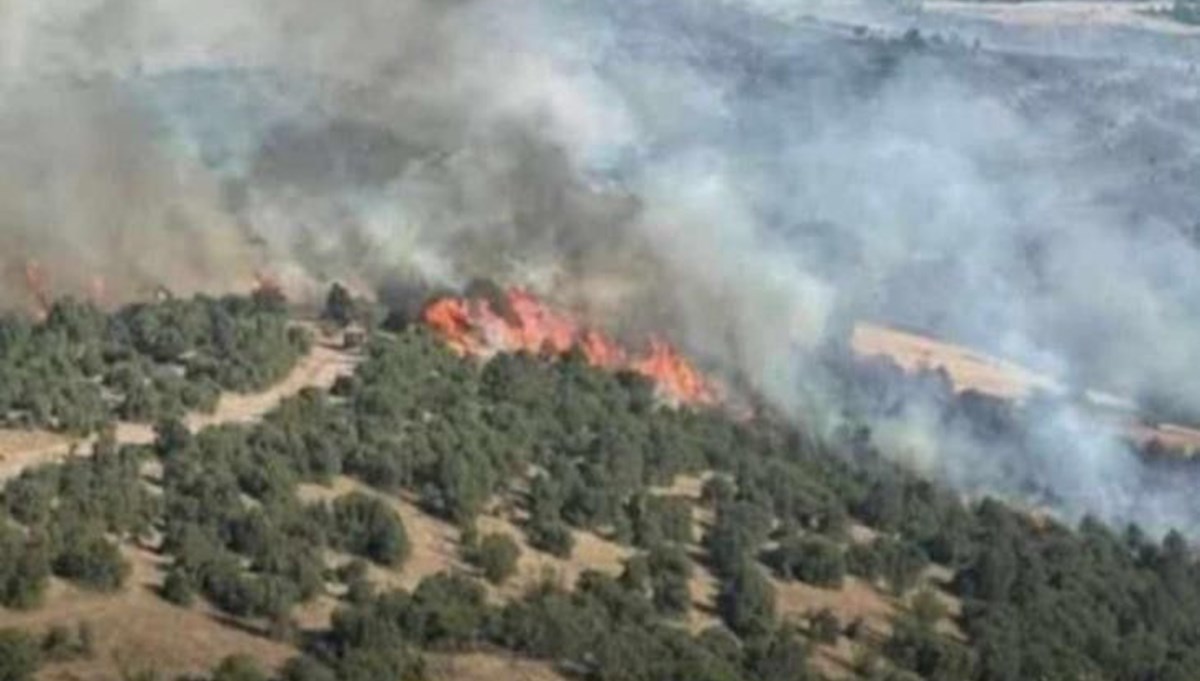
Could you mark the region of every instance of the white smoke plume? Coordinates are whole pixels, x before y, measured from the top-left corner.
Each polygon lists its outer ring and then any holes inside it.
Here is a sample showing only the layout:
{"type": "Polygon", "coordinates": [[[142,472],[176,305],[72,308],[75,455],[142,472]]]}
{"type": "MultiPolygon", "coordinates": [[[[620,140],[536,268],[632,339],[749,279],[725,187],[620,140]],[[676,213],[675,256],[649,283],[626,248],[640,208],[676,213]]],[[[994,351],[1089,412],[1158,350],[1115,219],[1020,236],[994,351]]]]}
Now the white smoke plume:
{"type": "MultiPolygon", "coordinates": [[[[1200,347],[1200,271],[1195,244],[1200,213],[1200,82],[1183,47],[1121,35],[1119,59],[1094,35],[1057,31],[1053,43],[1016,30],[926,21],[964,34],[935,42],[898,39],[915,19],[837,2],[839,17],[875,23],[868,29],[809,21],[794,3],[771,0],[350,0],[344,3],[286,0],[199,6],[176,0],[10,0],[0,5],[0,264],[8,304],[22,304],[21,272],[30,258],[43,262],[58,292],[78,292],[100,276],[116,296],[136,296],[161,283],[178,290],[244,287],[257,269],[282,275],[292,290],[312,294],[334,278],[375,286],[398,277],[458,285],[478,275],[528,281],[591,314],[634,327],[667,325],[704,359],[743,377],[785,410],[831,412],[810,353],[861,317],[912,325],[1020,359],[1075,384],[1129,394],[1163,391],[1183,407],[1200,409],[1200,374],[1191,371],[1193,348],[1200,347]]],[[[1061,511],[1196,529],[1187,503],[1082,414],[1066,414],[1037,424],[1038,451],[1003,465],[987,447],[939,431],[935,418],[894,427],[921,469],[968,489],[1019,495],[1033,478],[1061,511]]]]}

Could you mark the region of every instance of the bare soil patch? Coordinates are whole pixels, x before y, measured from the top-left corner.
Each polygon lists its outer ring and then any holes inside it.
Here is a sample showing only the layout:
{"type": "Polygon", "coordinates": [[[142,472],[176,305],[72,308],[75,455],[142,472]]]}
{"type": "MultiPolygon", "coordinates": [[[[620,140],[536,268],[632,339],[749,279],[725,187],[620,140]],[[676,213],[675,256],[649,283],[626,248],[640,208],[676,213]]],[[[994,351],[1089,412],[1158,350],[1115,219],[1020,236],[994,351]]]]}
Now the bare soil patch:
{"type": "Polygon", "coordinates": [[[430,677],[433,681],[564,681],[565,677],[558,674],[548,664],[506,655],[487,653],[469,653],[453,655],[429,655],[427,659],[429,667],[430,677]]]}

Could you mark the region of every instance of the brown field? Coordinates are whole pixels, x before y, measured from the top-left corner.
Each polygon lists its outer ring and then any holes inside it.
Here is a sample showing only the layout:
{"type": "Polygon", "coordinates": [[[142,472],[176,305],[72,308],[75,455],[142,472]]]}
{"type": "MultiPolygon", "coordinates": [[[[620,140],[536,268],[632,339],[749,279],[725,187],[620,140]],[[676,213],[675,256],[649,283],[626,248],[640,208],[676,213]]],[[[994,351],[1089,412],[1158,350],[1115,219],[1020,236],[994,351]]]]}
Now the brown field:
{"type": "Polygon", "coordinates": [[[851,342],[853,351],[865,357],[887,357],[909,372],[944,369],[952,382],[956,391],[974,390],[1001,398],[1019,400],[1027,397],[1036,390],[1058,390],[1058,384],[1051,379],[1028,370],[1014,363],[980,353],[965,347],[916,334],[867,323],[860,323],[855,327],[851,342]]]}
{"type": "Polygon", "coordinates": [[[1200,453],[1200,430],[1172,424],[1164,424],[1154,427],[1138,424],[1130,424],[1127,430],[1129,436],[1140,445],[1146,445],[1152,441],[1156,441],[1165,448],[1174,452],[1181,452],[1189,456],[1194,456],[1200,453]]]}
{"type": "Polygon", "coordinates": [[[127,546],[124,551],[133,571],[124,589],[116,594],[99,594],[83,591],[57,580],[52,581],[43,605],[26,613],[0,609],[0,627],[17,627],[37,633],[56,625],[73,628],[84,622],[94,630],[96,654],[90,659],[46,666],[37,677],[42,681],[111,681],[126,673],[153,670],[171,674],[198,673],[210,670],[214,662],[234,653],[250,655],[269,668],[276,668],[295,653],[294,649],[227,622],[218,614],[203,606],[187,609],[176,607],[160,598],[155,592],[162,582],[161,559],[152,552],[127,546]]]}
{"type": "Polygon", "coordinates": [[[413,498],[383,494],[355,480],[339,476],[330,487],[307,484],[300,486],[299,497],[306,502],[327,501],[351,492],[357,491],[379,498],[395,510],[402,520],[409,537],[412,550],[401,571],[372,566],[372,581],[383,588],[396,588],[413,589],[426,577],[442,572],[464,568],[458,556],[459,531],[451,524],[434,517],[422,511],[417,507],[413,498]]]}
{"type": "Polygon", "coordinates": [[[428,656],[430,676],[434,681],[563,681],[564,677],[558,674],[548,664],[500,654],[476,653],[449,655],[436,654],[428,656]]]}
{"type": "MultiPolygon", "coordinates": [[[[1013,362],[987,355],[959,345],[916,334],[869,323],[860,323],[855,328],[851,341],[852,350],[862,357],[886,357],[908,372],[944,369],[956,392],[972,390],[1003,399],[1021,401],[1039,390],[1055,394],[1065,394],[1066,389],[1053,378],[1034,372],[1013,362]]],[[[1104,409],[1103,426],[1125,435],[1141,446],[1155,439],[1167,449],[1189,455],[1200,452],[1200,430],[1173,424],[1145,425],[1137,422],[1134,411],[1136,407],[1127,400],[1103,393],[1089,392],[1087,398],[1104,409]]]]}

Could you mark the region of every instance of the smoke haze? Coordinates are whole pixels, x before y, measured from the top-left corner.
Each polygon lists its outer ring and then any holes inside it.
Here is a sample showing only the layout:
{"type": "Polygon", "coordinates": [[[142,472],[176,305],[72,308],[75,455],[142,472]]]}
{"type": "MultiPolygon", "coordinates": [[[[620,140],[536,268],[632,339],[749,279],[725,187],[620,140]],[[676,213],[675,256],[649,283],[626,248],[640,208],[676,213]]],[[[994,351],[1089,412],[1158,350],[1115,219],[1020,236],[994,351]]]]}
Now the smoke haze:
{"type": "MultiPolygon", "coordinates": [[[[1133,395],[1163,391],[1184,407],[1200,409],[1200,374],[1190,371],[1193,348],[1200,347],[1200,194],[1200,83],[1186,48],[1165,39],[1056,32],[1052,44],[1032,33],[838,6],[868,31],[799,18],[794,4],[779,1],[623,0],[435,0],[268,1],[201,8],[178,0],[9,0],[0,6],[0,267],[9,306],[29,303],[20,281],[27,260],[42,261],[57,292],[81,292],[98,276],[114,297],[139,296],[160,283],[179,291],[245,287],[257,270],[276,272],[294,294],[314,295],[335,278],[374,288],[398,279],[459,286],[477,275],[527,283],[588,315],[633,330],[666,326],[703,360],[746,379],[783,409],[815,419],[836,415],[810,354],[862,317],[909,325],[1002,353],[1077,384],[1133,395]],[[934,44],[899,38],[912,23],[958,33],[934,44]]],[[[1155,474],[1081,414],[1065,408],[1038,420],[1029,452],[997,452],[913,409],[906,421],[881,425],[880,435],[903,460],[968,490],[1026,496],[1033,480],[1038,500],[1066,513],[1198,530],[1186,491],[1155,474]]]]}

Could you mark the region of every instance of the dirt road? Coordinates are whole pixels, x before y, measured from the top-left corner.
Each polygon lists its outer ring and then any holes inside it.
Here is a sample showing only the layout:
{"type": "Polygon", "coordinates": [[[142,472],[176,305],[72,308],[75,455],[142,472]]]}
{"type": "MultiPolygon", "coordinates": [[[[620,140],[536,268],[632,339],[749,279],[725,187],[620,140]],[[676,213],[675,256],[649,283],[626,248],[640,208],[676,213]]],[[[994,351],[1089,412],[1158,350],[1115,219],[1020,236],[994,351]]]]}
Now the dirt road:
{"type": "MultiPolygon", "coordinates": [[[[328,389],[339,377],[353,373],[359,359],[356,355],[342,350],[340,338],[314,334],[315,340],[312,350],[302,358],[284,380],[265,391],[249,394],[224,394],[212,414],[189,414],[184,421],[192,431],[218,424],[253,422],[272,410],[283,400],[309,387],[328,389]]],[[[94,438],[73,438],[43,431],[0,429],[0,482],[13,478],[29,467],[61,460],[71,455],[87,456],[94,438]]],[[[123,444],[147,444],[155,440],[152,425],[122,422],[116,426],[116,439],[123,444]]]]}

